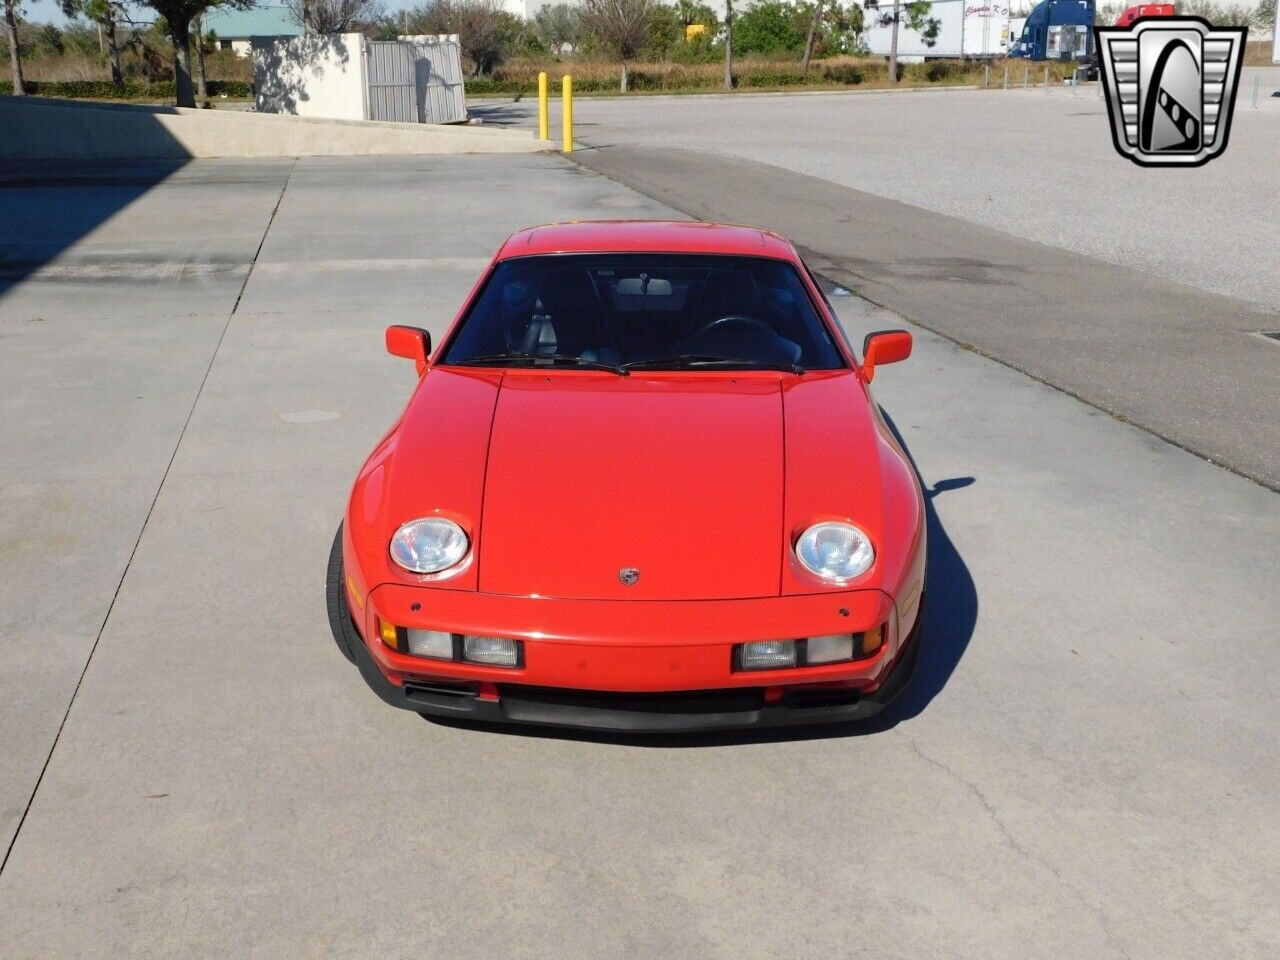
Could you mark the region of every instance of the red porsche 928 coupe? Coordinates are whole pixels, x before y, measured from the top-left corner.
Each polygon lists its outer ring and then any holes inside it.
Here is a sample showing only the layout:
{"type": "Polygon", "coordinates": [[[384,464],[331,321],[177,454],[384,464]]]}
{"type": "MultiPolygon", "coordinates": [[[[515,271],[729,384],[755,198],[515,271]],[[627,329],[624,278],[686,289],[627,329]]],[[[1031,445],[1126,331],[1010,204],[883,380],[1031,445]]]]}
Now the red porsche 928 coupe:
{"type": "Polygon", "coordinates": [[[896,330],[867,336],[860,364],[828,302],[789,241],[761,229],[681,222],[593,222],[533,227],[503,244],[434,354],[427,331],[399,325],[386,329],[387,350],[415,361],[420,380],[404,412],[358,473],[329,563],[328,607],[335,638],[375,692],[392,705],[429,715],[615,730],[701,730],[861,719],[878,712],[908,683],[920,647],[925,573],[925,510],[915,470],[867,391],[876,366],[908,357],[911,334],[896,330]]]}

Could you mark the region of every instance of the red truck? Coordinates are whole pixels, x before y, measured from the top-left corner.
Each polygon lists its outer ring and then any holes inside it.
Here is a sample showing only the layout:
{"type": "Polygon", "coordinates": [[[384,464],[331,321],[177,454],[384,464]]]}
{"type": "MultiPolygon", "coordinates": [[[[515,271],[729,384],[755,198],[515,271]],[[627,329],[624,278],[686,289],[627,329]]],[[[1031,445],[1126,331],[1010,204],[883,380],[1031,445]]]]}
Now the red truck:
{"type": "Polygon", "coordinates": [[[1174,4],[1145,4],[1126,8],[1116,20],[1115,25],[1119,27],[1126,27],[1141,18],[1156,17],[1171,17],[1176,15],[1174,4]]]}

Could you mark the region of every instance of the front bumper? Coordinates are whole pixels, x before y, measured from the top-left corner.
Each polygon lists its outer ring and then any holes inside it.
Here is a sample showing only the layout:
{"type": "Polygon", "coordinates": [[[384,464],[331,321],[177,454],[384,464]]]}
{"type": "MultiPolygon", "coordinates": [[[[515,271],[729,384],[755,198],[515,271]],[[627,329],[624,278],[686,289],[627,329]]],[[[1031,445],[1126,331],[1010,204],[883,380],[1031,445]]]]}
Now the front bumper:
{"type": "MultiPolygon", "coordinates": [[[[685,732],[854,721],[876,715],[903,690],[914,672],[923,620],[923,604],[909,635],[866,661],[789,671],[730,673],[727,642],[718,642],[743,626],[688,623],[687,617],[700,606],[689,607],[680,629],[709,629],[715,642],[699,645],[664,643],[662,636],[641,647],[593,629],[592,643],[575,639],[573,619],[558,622],[562,634],[530,648],[525,669],[518,671],[430,661],[394,654],[375,641],[371,652],[346,616],[339,642],[349,649],[368,685],[388,704],[423,714],[484,722],[500,722],[619,731],[685,732]]],[[[890,614],[891,601],[874,590],[840,595],[841,622],[859,630],[890,614]]],[[[609,603],[614,620],[670,613],[651,603],[624,604],[609,603]]],[[[754,611],[767,620],[773,611],[807,609],[807,597],[761,603],[754,611]]],[[[395,597],[373,591],[367,608],[398,607],[395,597]]],[[[556,602],[556,610],[594,614],[592,604],[556,602]]],[[[805,628],[781,631],[756,621],[753,627],[766,633],[804,635],[805,628]]],[[[833,605],[834,594],[813,603],[817,615],[833,605]]],[[[634,638],[634,621],[620,627],[634,638]]],[[[446,621],[440,628],[462,628],[446,621]]],[[[502,618],[501,608],[489,615],[502,618]]],[[[461,593],[455,601],[469,603],[461,593]]]]}

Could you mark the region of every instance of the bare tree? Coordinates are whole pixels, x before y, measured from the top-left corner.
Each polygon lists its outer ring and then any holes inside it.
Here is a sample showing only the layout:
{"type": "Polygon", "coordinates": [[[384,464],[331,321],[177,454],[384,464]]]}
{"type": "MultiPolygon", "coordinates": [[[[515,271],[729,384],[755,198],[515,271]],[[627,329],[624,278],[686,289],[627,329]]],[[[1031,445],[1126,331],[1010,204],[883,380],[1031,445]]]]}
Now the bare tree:
{"type": "Polygon", "coordinates": [[[345,32],[354,25],[371,21],[381,15],[381,5],[375,0],[286,0],[286,4],[296,20],[309,32],[324,34],[345,32]]]}
{"type": "Polygon", "coordinates": [[[597,38],[619,56],[622,62],[620,90],[625,93],[628,89],[628,62],[636,57],[647,38],[656,12],[657,0],[583,0],[580,13],[583,30],[597,38]]]}
{"type": "Polygon", "coordinates": [[[500,0],[436,0],[430,6],[415,9],[409,18],[410,29],[415,33],[432,34],[458,34],[461,51],[472,63],[474,75],[489,74],[503,60],[506,50],[519,31],[520,23],[516,18],[503,10],[500,0]]]}
{"type": "Polygon", "coordinates": [[[536,36],[557,54],[564,52],[567,47],[574,47],[578,45],[582,28],[577,8],[567,3],[543,4],[536,13],[533,22],[536,36]]]}
{"type": "Polygon", "coordinates": [[[17,23],[20,13],[19,0],[4,0],[4,7],[6,27],[12,71],[13,89],[13,94],[19,96],[26,94],[21,62],[17,23]]]}

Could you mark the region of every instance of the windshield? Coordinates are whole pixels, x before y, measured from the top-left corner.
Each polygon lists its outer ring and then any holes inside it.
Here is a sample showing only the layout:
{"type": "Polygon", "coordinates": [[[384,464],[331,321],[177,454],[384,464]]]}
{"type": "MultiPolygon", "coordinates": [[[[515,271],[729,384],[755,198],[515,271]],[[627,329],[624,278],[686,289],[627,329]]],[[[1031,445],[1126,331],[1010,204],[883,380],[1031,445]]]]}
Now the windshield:
{"type": "Polygon", "coordinates": [[[557,365],[606,366],[625,372],[630,365],[651,369],[720,368],[837,369],[845,366],[794,268],[784,261],[754,257],[662,254],[536,255],[499,263],[445,353],[444,363],[501,366],[557,365]]]}

